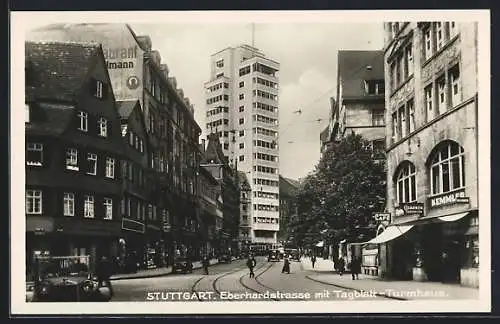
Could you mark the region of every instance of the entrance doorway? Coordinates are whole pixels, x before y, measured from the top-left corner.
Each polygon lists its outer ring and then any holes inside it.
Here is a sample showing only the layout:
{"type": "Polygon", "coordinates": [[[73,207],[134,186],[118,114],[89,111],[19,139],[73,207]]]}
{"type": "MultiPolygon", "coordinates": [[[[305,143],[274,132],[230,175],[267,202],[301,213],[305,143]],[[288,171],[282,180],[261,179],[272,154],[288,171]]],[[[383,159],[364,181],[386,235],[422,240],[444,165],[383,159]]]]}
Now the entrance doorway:
{"type": "Polygon", "coordinates": [[[450,239],[445,242],[443,247],[442,262],[443,272],[443,276],[442,281],[448,283],[460,283],[461,253],[463,242],[458,239],[450,239]]]}

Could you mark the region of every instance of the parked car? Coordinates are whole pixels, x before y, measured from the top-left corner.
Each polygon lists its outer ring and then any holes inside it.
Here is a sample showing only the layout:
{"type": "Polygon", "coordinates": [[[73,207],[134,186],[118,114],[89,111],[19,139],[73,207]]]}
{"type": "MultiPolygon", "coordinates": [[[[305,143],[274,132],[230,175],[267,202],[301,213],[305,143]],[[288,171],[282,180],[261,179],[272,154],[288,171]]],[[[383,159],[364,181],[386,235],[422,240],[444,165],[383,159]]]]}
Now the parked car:
{"type": "Polygon", "coordinates": [[[300,253],[298,249],[291,249],[289,253],[288,253],[290,261],[300,261],[300,253]]]}
{"type": "Polygon", "coordinates": [[[221,254],[218,258],[218,262],[221,263],[231,263],[232,259],[231,255],[227,253],[225,253],[221,254]]]}
{"type": "Polygon", "coordinates": [[[183,257],[177,257],[179,258],[175,258],[172,267],[172,272],[175,273],[181,271],[179,272],[186,273],[192,273],[193,271],[193,265],[189,258],[183,257]]]}
{"type": "Polygon", "coordinates": [[[54,257],[49,256],[45,257],[38,257],[34,259],[35,279],[33,283],[27,284],[26,289],[26,300],[29,302],[83,302],[87,301],[92,302],[107,301],[111,300],[111,288],[104,283],[99,285],[97,279],[91,271],[90,256],[62,256],[54,257]]]}
{"type": "Polygon", "coordinates": [[[280,255],[279,251],[275,250],[271,250],[268,255],[268,262],[273,262],[280,261],[280,255]]]}

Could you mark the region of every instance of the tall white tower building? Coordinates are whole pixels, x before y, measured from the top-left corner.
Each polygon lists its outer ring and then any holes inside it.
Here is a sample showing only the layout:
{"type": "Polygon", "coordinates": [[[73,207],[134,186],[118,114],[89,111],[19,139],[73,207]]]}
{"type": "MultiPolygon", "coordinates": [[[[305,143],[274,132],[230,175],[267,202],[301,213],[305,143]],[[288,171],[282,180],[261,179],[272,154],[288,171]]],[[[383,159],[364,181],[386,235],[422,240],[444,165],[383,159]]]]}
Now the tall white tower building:
{"type": "Polygon", "coordinates": [[[248,223],[248,232],[241,233],[244,237],[246,233],[253,244],[276,244],[279,227],[279,158],[278,135],[279,126],[278,107],[279,79],[278,80],[279,63],[266,57],[259,49],[248,45],[242,45],[234,48],[230,47],[211,55],[211,67],[210,80],[205,83],[206,95],[206,133],[218,133],[223,147],[223,151],[230,163],[237,166],[238,170],[245,172],[251,185],[251,208],[249,220],[240,220],[243,224],[248,223]]]}

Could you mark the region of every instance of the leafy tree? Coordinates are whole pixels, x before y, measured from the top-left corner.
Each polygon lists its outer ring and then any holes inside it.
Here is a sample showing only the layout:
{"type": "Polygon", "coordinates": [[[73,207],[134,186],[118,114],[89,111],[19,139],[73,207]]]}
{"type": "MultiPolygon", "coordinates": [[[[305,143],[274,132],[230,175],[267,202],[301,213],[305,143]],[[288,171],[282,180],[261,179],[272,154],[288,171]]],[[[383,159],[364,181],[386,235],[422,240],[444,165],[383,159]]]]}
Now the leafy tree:
{"type": "Polygon", "coordinates": [[[375,159],[370,143],[364,139],[360,135],[350,134],[338,142],[332,144],[327,148],[315,169],[303,182],[297,194],[297,201],[299,217],[295,223],[290,225],[293,229],[295,239],[298,244],[307,245],[313,244],[324,237],[321,233],[326,233],[327,238],[335,242],[345,239],[349,242],[355,242],[368,239],[375,235],[375,224],[372,216],[374,212],[383,210],[385,203],[385,180],[384,161],[375,159]]]}

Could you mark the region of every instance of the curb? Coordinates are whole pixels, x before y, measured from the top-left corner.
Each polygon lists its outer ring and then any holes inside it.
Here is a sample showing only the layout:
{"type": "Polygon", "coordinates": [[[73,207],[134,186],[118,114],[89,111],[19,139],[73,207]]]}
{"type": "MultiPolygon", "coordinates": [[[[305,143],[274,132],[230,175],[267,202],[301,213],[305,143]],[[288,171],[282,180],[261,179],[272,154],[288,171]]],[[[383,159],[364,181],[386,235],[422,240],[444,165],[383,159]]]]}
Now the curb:
{"type": "MultiPolygon", "coordinates": [[[[123,277],[114,278],[110,278],[111,281],[125,280],[130,279],[137,279],[154,278],[166,276],[174,274],[171,270],[168,272],[163,273],[148,275],[139,275],[123,277]]],[[[199,269],[203,267],[200,266],[195,266],[197,267],[193,267],[193,270],[199,269]]],[[[209,265],[212,266],[219,264],[220,263],[215,263],[213,264],[209,265]]]]}

